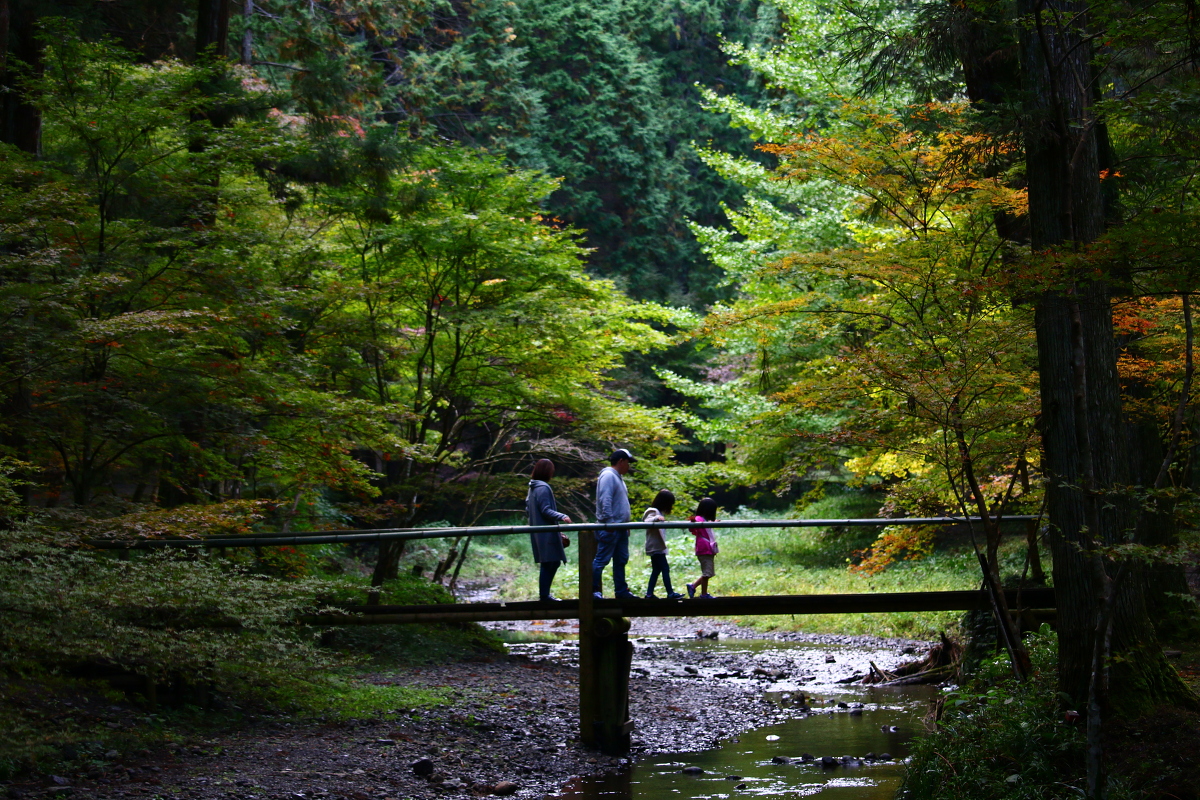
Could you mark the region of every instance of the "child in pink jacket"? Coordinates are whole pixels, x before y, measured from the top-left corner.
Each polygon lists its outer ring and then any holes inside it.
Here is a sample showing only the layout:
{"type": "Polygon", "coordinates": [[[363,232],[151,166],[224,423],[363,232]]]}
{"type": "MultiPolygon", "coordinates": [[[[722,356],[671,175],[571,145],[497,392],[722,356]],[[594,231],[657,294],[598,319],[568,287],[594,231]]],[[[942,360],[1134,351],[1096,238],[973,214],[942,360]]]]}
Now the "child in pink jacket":
{"type": "MultiPolygon", "coordinates": [[[[700,599],[713,599],[712,595],[708,593],[708,580],[715,575],[715,559],[718,549],[715,532],[709,527],[689,528],[689,530],[695,538],[695,552],[700,565],[701,577],[694,583],[686,584],[689,598],[695,598],[697,589],[701,590],[700,599]]],[[[718,506],[713,499],[706,497],[700,500],[691,521],[700,523],[716,521],[718,506]]]]}

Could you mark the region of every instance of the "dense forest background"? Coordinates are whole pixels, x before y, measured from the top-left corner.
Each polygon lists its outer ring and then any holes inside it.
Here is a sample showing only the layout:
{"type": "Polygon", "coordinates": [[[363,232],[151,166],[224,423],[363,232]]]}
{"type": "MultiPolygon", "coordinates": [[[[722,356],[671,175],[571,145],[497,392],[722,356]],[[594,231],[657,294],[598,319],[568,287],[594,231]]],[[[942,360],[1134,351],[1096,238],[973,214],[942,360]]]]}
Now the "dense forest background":
{"type": "MultiPolygon", "coordinates": [[[[266,1],[72,3],[0,0],[0,372],[4,503],[10,552],[0,576],[21,600],[9,646],[47,661],[96,658],[96,632],[51,637],[34,622],[66,574],[81,593],[62,606],[90,613],[119,575],[176,595],[153,595],[189,621],[151,624],[128,609],[109,615],[110,660],[150,673],[171,655],[210,672],[232,641],[207,639],[184,597],[238,594],[246,601],[223,612],[262,634],[263,654],[298,606],[345,590],[298,584],[300,558],[261,548],[242,563],[150,557],[127,567],[79,548],[105,538],[467,524],[517,515],[531,460],[554,458],[561,506],[585,519],[595,470],[614,445],[637,451],[634,503],[667,486],[688,506],[703,494],[800,511],[830,495],[868,496],[885,515],[952,513],[978,517],[972,543],[1015,678],[1027,679],[1033,664],[1005,604],[1002,518],[1023,511],[1037,516],[1015,579],[1053,580],[1058,596],[1058,690],[1088,711],[1089,746],[1100,752],[1100,720],[1149,702],[1196,709],[1198,701],[1162,656],[1157,636],[1195,634],[1198,618],[1182,572],[1194,542],[1200,456],[1193,396],[1198,42],[1189,5],[1098,3],[780,2],[266,1]],[[279,578],[278,592],[249,590],[246,575],[279,578]],[[190,646],[166,634],[188,624],[198,633],[190,646]],[[1053,574],[1041,575],[1040,545],[1051,549],[1053,574]]],[[[852,554],[850,568],[869,575],[930,554],[932,533],[897,526],[852,554]]],[[[373,598],[403,583],[398,544],[355,555],[372,563],[373,598]]],[[[1102,760],[1088,760],[1088,796],[1103,796],[1102,760]]],[[[456,543],[438,561],[438,582],[466,553],[456,543]]]]}
{"type": "MultiPolygon", "coordinates": [[[[9,79],[22,88],[6,97],[7,140],[55,172],[33,171],[13,152],[7,166],[35,184],[8,197],[13,220],[62,191],[77,205],[14,235],[10,312],[13,316],[7,429],[13,456],[44,471],[23,489],[30,504],[88,506],[99,500],[166,505],[270,497],[300,509],[331,499],[351,505],[355,492],[376,497],[363,520],[396,524],[444,518],[469,523],[497,499],[486,477],[519,464],[532,435],[569,460],[584,446],[589,460],[613,442],[680,442],[660,414],[624,402],[661,406],[670,393],[646,364],[693,311],[729,291],[687,227],[693,219],[713,225],[742,190],[700,163],[697,142],[749,153],[749,137],[700,104],[698,83],[751,98],[758,83],[747,69],[727,65],[720,36],[763,42],[779,31],[777,13],[744,3],[565,5],[486,3],[455,4],[211,4],[11,4],[9,79]],[[72,226],[70,270],[28,268],[62,240],[59,226],[72,226]],[[489,339],[500,320],[517,325],[507,343],[489,339]],[[424,178],[442,169],[459,174],[457,182],[424,178]],[[86,228],[69,215],[86,208],[86,228]]],[[[674,346],[672,364],[696,362],[694,346],[674,346]]]]}

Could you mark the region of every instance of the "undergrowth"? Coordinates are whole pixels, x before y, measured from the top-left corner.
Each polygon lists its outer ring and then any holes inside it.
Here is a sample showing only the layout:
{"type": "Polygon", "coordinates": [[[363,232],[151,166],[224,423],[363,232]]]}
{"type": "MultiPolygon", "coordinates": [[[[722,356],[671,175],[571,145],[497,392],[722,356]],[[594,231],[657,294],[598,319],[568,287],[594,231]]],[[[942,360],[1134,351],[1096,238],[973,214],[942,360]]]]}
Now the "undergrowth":
{"type": "MultiPolygon", "coordinates": [[[[57,769],[78,773],[133,749],[164,747],[207,728],[240,725],[249,717],[282,715],[338,721],[451,702],[451,692],[398,685],[363,672],[495,653],[502,645],[476,624],[331,628],[299,624],[299,616],[366,600],[369,577],[323,568],[328,554],[288,554],[288,568],[281,571],[279,559],[223,558],[209,551],[133,553],[124,561],[112,553],[57,546],[29,529],[0,535],[0,780],[57,769]]],[[[380,602],[401,604],[451,602],[446,588],[409,574],[381,586],[380,602]]]]}
{"type": "MultiPolygon", "coordinates": [[[[945,694],[942,718],[935,731],[915,741],[899,798],[906,800],[1065,800],[1082,796],[1085,740],[1082,724],[1068,724],[1059,708],[1056,685],[1057,636],[1045,626],[1027,640],[1034,666],[1032,676],[1023,683],[1013,679],[1007,657],[1001,655],[982,663],[978,673],[963,687],[945,694]]],[[[1111,800],[1133,796],[1114,781],[1108,794],[1111,800]]]]}

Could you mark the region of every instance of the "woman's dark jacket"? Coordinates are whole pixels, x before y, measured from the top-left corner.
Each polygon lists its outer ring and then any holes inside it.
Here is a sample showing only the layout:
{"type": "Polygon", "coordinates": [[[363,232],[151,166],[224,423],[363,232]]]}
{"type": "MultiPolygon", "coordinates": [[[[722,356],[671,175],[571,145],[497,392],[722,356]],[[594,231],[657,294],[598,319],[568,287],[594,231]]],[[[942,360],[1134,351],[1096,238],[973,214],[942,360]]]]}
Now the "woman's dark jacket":
{"type": "MultiPolygon", "coordinates": [[[[552,525],[563,520],[569,516],[558,511],[552,490],[548,483],[538,480],[531,480],[525,503],[530,526],[552,525]]],[[[541,563],[558,561],[563,563],[567,560],[560,533],[556,530],[530,533],[534,562],[541,563]]]]}

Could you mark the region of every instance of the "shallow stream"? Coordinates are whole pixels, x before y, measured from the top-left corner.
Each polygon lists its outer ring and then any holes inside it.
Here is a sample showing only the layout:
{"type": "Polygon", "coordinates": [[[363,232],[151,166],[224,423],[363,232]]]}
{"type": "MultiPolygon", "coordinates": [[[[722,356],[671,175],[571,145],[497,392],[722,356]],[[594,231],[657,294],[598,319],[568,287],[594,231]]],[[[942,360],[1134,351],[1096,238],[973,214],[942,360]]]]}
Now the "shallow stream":
{"type": "MultiPolygon", "coordinates": [[[[652,754],[637,754],[633,765],[617,772],[578,778],[562,787],[557,797],[567,800],[645,800],[664,797],[692,799],[829,796],[857,800],[882,800],[893,797],[899,785],[911,738],[922,730],[922,719],[938,689],[926,686],[881,688],[837,682],[866,671],[871,661],[886,670],[908,657],[892,648],[760,640],[690,639],[646,636],[635,638],[633,672],[668,679],[680,685],[680,691],[703,692],[706,682],[720,681],[743,684],[747,695],[769,699],[777,709],[776,717],[753,729],[724,739],[714,750],[654,755],[654,741],[640,741],[634,732],[634,744],[652,754]]],[[[542,635],[509,644],[510,650],[536,658],[572,663],[578,653],[575,637],[542,635]]]]}

